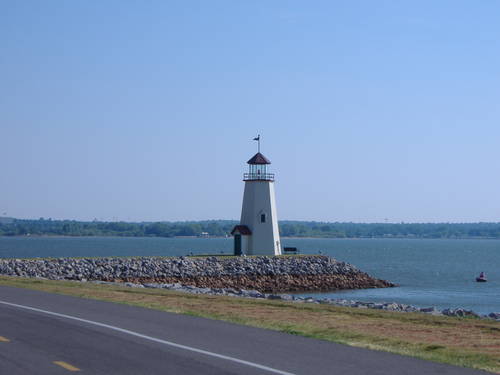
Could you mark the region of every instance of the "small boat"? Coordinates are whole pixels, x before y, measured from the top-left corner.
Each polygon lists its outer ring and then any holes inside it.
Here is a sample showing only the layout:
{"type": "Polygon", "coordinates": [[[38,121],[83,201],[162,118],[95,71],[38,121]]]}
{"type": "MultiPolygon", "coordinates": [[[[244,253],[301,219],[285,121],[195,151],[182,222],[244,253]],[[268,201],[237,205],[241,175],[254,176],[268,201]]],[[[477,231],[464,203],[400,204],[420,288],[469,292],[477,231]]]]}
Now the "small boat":
{"type": "Polygon", "coordinates": [[[481,272],[479,276],[477,277],[476,278],[476,282],[485,282],[487,281],[486,274],[485,276],[484,272],[481,272]]]}

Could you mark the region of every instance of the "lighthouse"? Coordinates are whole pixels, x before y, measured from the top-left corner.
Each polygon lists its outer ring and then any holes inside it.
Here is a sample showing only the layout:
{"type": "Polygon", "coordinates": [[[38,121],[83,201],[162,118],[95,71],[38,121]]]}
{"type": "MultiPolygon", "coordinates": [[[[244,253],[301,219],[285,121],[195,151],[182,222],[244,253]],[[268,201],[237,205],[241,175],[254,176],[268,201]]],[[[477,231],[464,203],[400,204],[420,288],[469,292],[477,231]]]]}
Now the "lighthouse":
{"type": "Polygon", "coordinates": [[[249,167],[248,173],[244,173],[243,180],[245,184],[240,224],[235,226],[231,233],[234,237],[234,255],[281,255],[281,246],[278,225],[275,196],[274,183],[274,174],[268,172],[268,167],[271,163],[260,151],[260,136],[254,139],[258,142],[258,151],[247,163],[249,167]]]}

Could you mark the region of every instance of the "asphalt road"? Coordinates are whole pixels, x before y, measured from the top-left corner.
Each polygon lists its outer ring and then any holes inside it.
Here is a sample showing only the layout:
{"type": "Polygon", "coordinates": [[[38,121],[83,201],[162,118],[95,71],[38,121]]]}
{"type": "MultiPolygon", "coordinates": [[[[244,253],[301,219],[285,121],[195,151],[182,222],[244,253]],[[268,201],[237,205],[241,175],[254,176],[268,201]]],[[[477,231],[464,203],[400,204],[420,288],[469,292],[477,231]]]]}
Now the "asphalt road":
{"type": "Polygon", "coordinates": [[[382,352],[350,347],[333,343],[223,322],[123,305],[9,287],[0,286],[0,374],[66,374],[73,372],[110,375],[169,374],[190,375],[213,374],[293,374],[316,375],[327,374],[360,375],[364,374],[377,375],[422,375],[459,375],[486,374],[484,372],[429,362],[382,352]]]}

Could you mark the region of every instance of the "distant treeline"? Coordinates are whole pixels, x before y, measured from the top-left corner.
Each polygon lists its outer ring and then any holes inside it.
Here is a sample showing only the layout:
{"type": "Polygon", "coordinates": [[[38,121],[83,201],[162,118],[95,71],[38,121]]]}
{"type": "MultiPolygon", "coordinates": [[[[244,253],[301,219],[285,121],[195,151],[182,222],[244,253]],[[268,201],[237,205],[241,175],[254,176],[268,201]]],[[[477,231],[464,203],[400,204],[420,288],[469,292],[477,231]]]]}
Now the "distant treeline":
{"type": "Polygon", "coordinates": [[[139,237],[164,237],[187,236],[199,236],[203,233],[207,233],[211,236],[224,236],[230,233],[236,222],[228,220],[219,220],[188,222],[155,222],[151,223],[109,222],[103,222],[97,221],[87,222],[68,220],[53,220],[49,219],[29,220],[13,219],[10,223],[0,222],[0,235],[8,236],[25,235],[50,235],[73,236],[116,236],[139,237]]]}
{"type": "MultiPolygon", "coordinates": [[[[144,237],[207,236],[229,236],[232,229],[238,222],[231,220],[216,220],[189,222],[143,222],[139,223],[121,222],[103,222],[97,221],[87,222],[67,220],[56,220],[46,219],[32,220],[10,219],[3,218],[0,222],[0,236],[41,235],[84,236],[119,236],[144,237]]],[[[500,238],[500,223],[397,223],[336,223],[293,221],[283,221],[279,223],[281,236],[300,237],[355,238],[386,238],[390,237],[409,238],[500,238]]]]}

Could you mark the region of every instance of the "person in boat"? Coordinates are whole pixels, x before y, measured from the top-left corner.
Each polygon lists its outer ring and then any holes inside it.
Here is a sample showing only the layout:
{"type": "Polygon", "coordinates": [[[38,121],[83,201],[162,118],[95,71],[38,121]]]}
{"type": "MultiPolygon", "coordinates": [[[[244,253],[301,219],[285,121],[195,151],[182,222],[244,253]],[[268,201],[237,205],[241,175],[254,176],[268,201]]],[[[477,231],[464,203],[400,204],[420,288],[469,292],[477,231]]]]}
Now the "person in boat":
{"type": "Polygon", "coordinates": [[[476,281],[485,281],[487,280],[486,278],[486,274],[485,276],[484,272],[481,272],[479,276],[479,277],[476,278],[476,281]]]}

